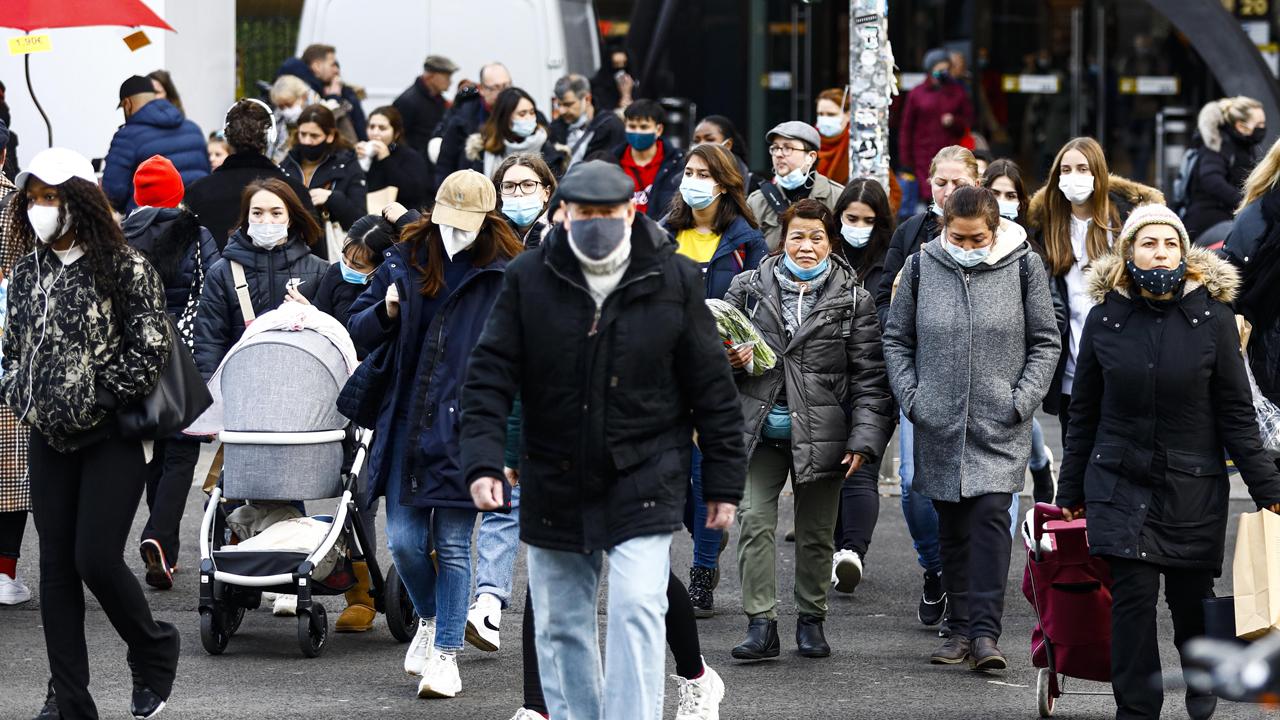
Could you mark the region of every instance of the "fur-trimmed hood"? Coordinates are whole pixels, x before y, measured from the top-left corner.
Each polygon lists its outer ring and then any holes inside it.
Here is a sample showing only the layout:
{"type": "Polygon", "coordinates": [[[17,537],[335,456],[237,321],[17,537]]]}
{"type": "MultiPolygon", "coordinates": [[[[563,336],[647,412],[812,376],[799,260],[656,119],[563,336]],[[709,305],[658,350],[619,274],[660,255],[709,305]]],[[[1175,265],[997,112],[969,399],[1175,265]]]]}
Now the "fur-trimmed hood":
{"type": "MultiPolygon", "coordinates": [[[[1229,303],[1235,300],[1240,284],[1240,277],[1235,267],[1212,252],[1193,245],[1186,254],[1187,265],[1186,280],[1183,291],[1184,297],[1201,286],[1205,287],[1211,298],[1219,302],[1229,303]]],[[[1086,291],[1094,304],[1101,304],[1109,292],[1114,290],[1125,298],[1131,298],[1132,282],[1124,268],[1125,260],[1125,248],[1117,247],[1109,253],[1097,259],[1091,264],[1086,276],[1086,291]]]]}
{"type": "MultiPolygon", "coordinates": [[[[1109,176],[1109,194],[1113,201],[1131,207],[1149,204],[1165,204],[1164,195],[1157,189],[1113,174],[1109,176]]],[[[1050,188],[1046,185],[1036,192],[1029,201],[1026,215],[1027,227],[1033,230],[1042,229],[1045,206],[1045,192],[1051,189],[1056,192],[1057,188],[1050,188]]],[[[1127,213],[1122,210],[1121,215],[1122,222],[1127,213]]]]}

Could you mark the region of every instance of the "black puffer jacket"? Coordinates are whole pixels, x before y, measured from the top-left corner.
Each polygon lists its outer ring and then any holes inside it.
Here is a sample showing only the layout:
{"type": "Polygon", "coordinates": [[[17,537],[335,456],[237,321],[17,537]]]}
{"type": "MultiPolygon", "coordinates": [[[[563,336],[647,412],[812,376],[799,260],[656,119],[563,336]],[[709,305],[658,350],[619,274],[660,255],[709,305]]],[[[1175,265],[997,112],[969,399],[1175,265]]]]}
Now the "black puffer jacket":
{"type": "Polygon", "coordinates": [[[1254,166],[1257,144],[1241,136],[1230,126],[1219,128],[1218,140],[1220,144],[1216,150],[1209,146],[1199,133],[1193,140],[1192,148],[1199,152],[1199,159],[1188,187],[1188,203],[1184,217],[1186,229],[1193,240],[1218,223],[1231,220],[1243,196],[1243,184],[1254,166]]]}
{"type": "Polygon", "coordinates": [[[507,268],[504,285],[473,355],[462,397],[461,456],[469,483],[483,476],[502,477],[507,421],[515,396],[520,395],[525,419],[521,458],[521,537],[530,545],[573,552],[607,549],[638,536],[672,532],[681,527],[688,481],[692,433],[698,431],[705,500],[736,503],[741,499],[746,473],[742,415],[728,362],[711,314],[705,305],[700,271],[694,262],[675,255],[675,246],[655,222],[638,214],[632,227],[631,262],[618,286],[598,309],[562,228],[557,225],[540,246],[517,257],[507,268]]]}
{"type": "Polygon", "coordinates": [[[788,405],[793,411],[791,439],[794,484],[843,479],[846,468],[840,464],[845,452],[861,453],[869,466],[880,459],[896,421],[880,337],[880,328],[871,296],[857,285],[853,271],[842,258],[832,254],[830,276],[813,309],[793,337],[784,326],[780,287],[774,272],[782,256],[767,257],[758,269],[736,276],[724,300],[746,313],[780,361],[761,376],[736,375],[745,422],[745,440],[749,457],[758,442],[765,418],[784,386],[788,405]]]}
{"type": "Polygon", "coordinates": [[[330,189],[332,193],[324,205],[317,209],[315,215],[318,221],[322,221],[324,210],[328,213],[329,219],[338,222],[344,231],[349,229],[355,221],[366,214],[366,178],[357,161],[353,150],[341,149],[330,153],[315,170],[308,183],[304,177],[298,149],[292,149],[280,167],[289,176],[299,181],[309,189],[330,189]]]}
{"type": "Polygon", "coordinates": [[[199,293],[201,289],[197,284],[197,269],[201,268],[205,277],[220,258],[217,246],[210,232],[188,211],[175,208],[140,207],[127,217],[122,226],[129,245],[143,254],[157,271],[164,286],[167,311],[176,321],[186,308],[191,292],[199,293]]]}
{"type": "Polygon", "coordinates": [[[398,187],[396,201],[410,209],[421,209],[430,205],[432,199],[427,194],[427,163],[423,156],[412,147],[402,142],[392,144],[388,158],[373,161],[367,175],[367,192],[375,192],[390,186],[398,187]]]}
{"type": "Polygon", "coordinates": [[[341,266],[337,263],[332,263],[328,267],[320,281],[318,290],[312,300],[316,308],[334,317],[345,327],[351,315],[350,307],[368,286],[364,284],[356,284],[348,282],[342,277],[341,266]]]}
{"type": "Polygon", "coordinates": [[[207,378],[211,377],[226,354],[243,334],[245,325],[234,283],[230,261],[243,265],[255,316],[259,316],[280,306],[286,295],[286,287],[291,279],[299,279],[298,292],[309,300],[314,298],[329,264],[311,253],[310,249],[299,239],[291,237],[286,244],[266,251],[259,248],[241,231],[232,235],[219,261],[212,266],[204,283],[196,325],[194,359],[202,374],[207,378]]]}
{"type": "Polygon", "coordinates": [[[1095,305],[1087,318],[1077,362],[1065,453],[1057,496],[1059,507],[1086,505],[1091,553],[1174,566],[1221,570],[1229,508],[1229,484],[1222,450],[1225,446],[1259,507],[1280,502],[1280,475],[1262,449],[1230,302],[1239,281],[1235,270],[1206,251],[1194,247],[1188,255],[1187,282],[1180,299],[1164,305],[1133,297],[1130,287],[1112,287],[1106,279],[1123,261],[1122,248],[1095,261],[1087,280],[1095,305]]]}
{"type": "Polygon", "coordinates": [[[257,180],[271,178],[280,179],[288,183],[303,205],[310,213],[314,211],[307,188],[299,180],[287,175],[266,156],[255,152],[237,152],[227,157],[221,166],[207,176],[196,181],[186,188],[184,203],[199,219],[202,225],[209,229],[220,251],[226,246],[229,236],[236,228],[239,221],[243,191],[251,183],[257,180]]]}

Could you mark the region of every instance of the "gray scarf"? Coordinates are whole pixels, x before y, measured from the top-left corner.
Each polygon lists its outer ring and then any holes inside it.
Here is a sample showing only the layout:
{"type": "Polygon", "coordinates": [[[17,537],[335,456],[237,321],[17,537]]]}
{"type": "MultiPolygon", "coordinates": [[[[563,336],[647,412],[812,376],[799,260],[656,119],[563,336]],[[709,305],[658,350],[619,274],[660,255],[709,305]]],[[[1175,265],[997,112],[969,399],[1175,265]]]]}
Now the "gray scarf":
{"type": "Polygon", "coordinates": [[[803,320],[808,318],[816,305],[820,295],[832,273],[833,264],[829,263],[827,269],[810,281],[798,281],[786,270],[783,262],[779,261],[774,266],[773,273],[780,286],[784,325],[789,336],[794,336],[800,327],[803,320]]]}

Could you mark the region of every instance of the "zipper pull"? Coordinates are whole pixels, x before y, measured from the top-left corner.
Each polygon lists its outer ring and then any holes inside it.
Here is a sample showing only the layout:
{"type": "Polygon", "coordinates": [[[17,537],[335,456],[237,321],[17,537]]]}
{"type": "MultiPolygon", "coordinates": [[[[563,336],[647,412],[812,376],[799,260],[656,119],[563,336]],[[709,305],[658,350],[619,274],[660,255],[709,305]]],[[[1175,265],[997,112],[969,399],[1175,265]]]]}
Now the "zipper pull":
{"type": "Polygon", "coordinates": [[[593,317],[593,319],[591,327],[588,333],[588,337],[594,337],[598,331],[598,327],[602,309],[598,304],[593,317]]]}

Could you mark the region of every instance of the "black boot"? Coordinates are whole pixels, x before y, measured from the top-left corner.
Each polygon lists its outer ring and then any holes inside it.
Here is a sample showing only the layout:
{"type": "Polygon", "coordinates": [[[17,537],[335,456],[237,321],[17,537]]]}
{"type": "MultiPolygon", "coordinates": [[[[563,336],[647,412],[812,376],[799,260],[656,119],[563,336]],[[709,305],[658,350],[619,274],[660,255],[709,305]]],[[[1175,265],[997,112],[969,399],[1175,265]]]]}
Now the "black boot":
{"type": "Polygon", "coordinates": [[[46,699],[42,708],[34,720],[60,720],[61,716],[57,703],[52,679],[49,679],[48,684],[46,699]]]}
{"type": "Polygon", "coordinates": [[[746,639],[730,652],[734,659],[753,661],[779,657],[780,652],[780,643],[777,631],[777,621],[765,618],[759,618],[750,620],[746,639]]]}
{"type": "Polygon", "coordinates": [[[1033,481],[1033,497],[1036,503],[1052,503],[1055,495],[1055,488],[1051,460],[1045,467],[1039,470],[1031,469],[1031,473],[1033,481]]]}
{"type": "Polygon", "coordinates": [[[918,619],[925,626],[936,626],[947,612],[947,595],[943,588],[942,574],[938,572],[925,571],[922,594],[918,609],[918,619]]]}
{"type": "Polygon", "coordinates": [[[690,567],[688,591],[695,617],[701,619],[714,617],[714,605],[713,584],[716,571],[711,568],[690,567]]]}
{"type": "Polygon", "coordinates": [[[1189,717],[1193,720],[1207,720],[1212,717],[1216,709],[1217,697],[1213,695],[1193,694],[1189,690],[1186,695],[1186,706],[1189,717]]]}
{"type": "Polygon", "coordinates": [[[825,638],[823,630],[823,619],[816,616],[800,614],[797,620],[796,631],[796,642],[799,656],[813,658],[824,658],[830,656],[831,652],[830,647],[825,638]]]}

